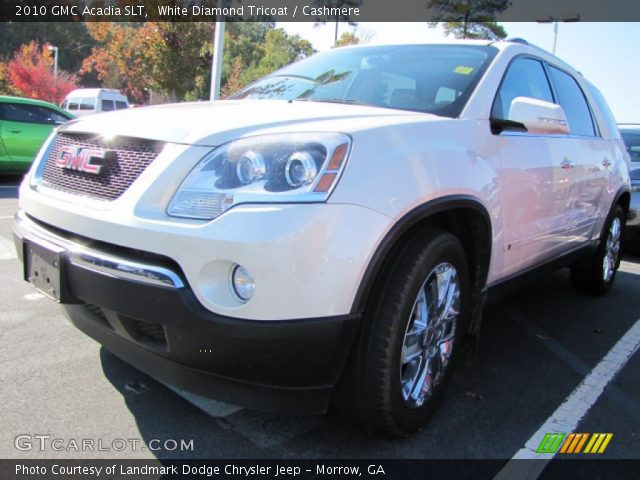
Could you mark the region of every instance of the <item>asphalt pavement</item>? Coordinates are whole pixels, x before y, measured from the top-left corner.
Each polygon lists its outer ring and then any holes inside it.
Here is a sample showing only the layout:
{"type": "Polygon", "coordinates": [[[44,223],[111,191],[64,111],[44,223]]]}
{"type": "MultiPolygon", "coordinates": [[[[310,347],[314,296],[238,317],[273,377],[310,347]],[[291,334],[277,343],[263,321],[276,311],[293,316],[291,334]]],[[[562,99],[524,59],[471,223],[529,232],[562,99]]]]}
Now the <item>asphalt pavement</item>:
{"type": "MultiPolygon", "coordinates": [[[[22,280],[22,268],[14,253],[11,232],[12,218],[17,208],[17,178],[0,178],[0,406],[0,458],[18,459],[41,458],[231,458],[440,459],[510,459],[521,450],[583,383],[593,370],[610,364],[608,355],[623,338],[624,342],[640,318],[640,258],[625,256],[613,290],[605,297],[590,297],[572,289],[567,270],[561,270],[486,309],[476,358],[458,370],[438,412],[424,430],[408,438],[398,439],[367,433],[333,411],[321,416],[279,416],[257,412],[174,391],[124,363],[70,325],[58,306],[22,280]],[[77,450],[73,444],[93,440],[95,448],[77,450]]],[[[595,398],[580,397],[582,413],[568,412],[576,418],[575,432],[608,432],[614,434],[604,452],[591,458],[640,459],[640,355],[635,351],[595,398]]]]}

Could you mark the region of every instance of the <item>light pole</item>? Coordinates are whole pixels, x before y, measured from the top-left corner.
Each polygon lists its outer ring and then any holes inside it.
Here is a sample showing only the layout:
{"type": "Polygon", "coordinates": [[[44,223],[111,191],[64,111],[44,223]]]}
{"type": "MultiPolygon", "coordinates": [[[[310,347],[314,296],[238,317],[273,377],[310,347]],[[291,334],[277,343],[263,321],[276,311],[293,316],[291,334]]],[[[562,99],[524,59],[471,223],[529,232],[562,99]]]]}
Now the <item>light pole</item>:
{"type": "Polygon", "coordinates": [[[554,23],[554,36],[552,54],[555,55],[558,35],[559,26],[559,22],[567,23],[574,22],[579,22],[580,18],[579,12],[573,17],[560,18],[550,17],[544,20],[537,20],[538,23],[554,23]]]}
{"type": "Polygon", "coordinates": [[[57,78],[58,66],[58,48],[59,47],[50,45],[47,47],[49,51],[53,51],[54,53],[54,78],[57,78]]]}
{"type": "Polygon", "coordinates": [[[220,21],[216,21],[215,26],[213,50],[212,69],[212,74],[210,92],[210,100],[218,100],[220,96],[220,89],[222,68],[222,64],[224,44],[224,40],[225,20],[220,21]]]}
{"type": "MultiPolygon", "coordinates": [[[[220,92],[224,43],[225,19],[224,15],[220,15],[221,18],[216,18],[213,45],[212,74],[210,88],[210,101],[218,100],[220,97],[220,92]]],[[[221,0],[221,7],[223,10],[232,2],[229,0],[221,0]]]]}

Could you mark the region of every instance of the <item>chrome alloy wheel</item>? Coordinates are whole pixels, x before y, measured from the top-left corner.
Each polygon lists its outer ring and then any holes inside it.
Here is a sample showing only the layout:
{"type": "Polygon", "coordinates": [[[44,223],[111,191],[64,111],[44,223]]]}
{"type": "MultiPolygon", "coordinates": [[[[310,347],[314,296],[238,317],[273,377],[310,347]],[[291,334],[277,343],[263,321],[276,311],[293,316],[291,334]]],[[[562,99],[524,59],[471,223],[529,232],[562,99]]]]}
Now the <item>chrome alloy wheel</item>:
{"type": "Polygon", "coordinates": [[[614,274],[619,257],[621,244],[621,237],[622,225],[620,219],[616,216],[614,216],[607,234],[603,259],[603,278],[605,282],[609,282],[614,274]]]}
{"type": "Polygon", "coordinates": [[[414,303],[409,321],[404,335],[400,371],[401,386],[403,398],[409,408],[420,408],[432,394],[434,389],[442,380],[451,359],[454,345],[457,321],[460,310],[460,284],[455,267],[448,263],[441,263],[430,272],[414,303]]]}

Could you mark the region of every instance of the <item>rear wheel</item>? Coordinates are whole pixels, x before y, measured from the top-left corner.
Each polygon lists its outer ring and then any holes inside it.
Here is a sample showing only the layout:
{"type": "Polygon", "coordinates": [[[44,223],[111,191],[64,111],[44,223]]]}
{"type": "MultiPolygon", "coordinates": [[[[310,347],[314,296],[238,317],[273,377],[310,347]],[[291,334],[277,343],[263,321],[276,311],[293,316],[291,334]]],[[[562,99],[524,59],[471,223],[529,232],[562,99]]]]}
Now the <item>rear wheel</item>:
{"type": "Polygon", "coordinates": [[[613,212],[608,220],[599,244],[596,251],[588,261],[573,266],[571,270],[571,278],[575,287],[590,294],[601,295],[607,293],[613,283],[620,261],[622,238],[622,232],[624,225],[624,214],[621,206],[615,206],[613,212]]]}
{"type": "Polygon", "coordinates": [[[437,230],[429,230],[410,242],[395,265],[387,273],[384,284],[378,291],[364,318],[365,325],[349,364],[338,387],[338,407],[349,416],[370,428],[397,435],[407,434],[420,428],[426,423],[441,397],[449,381],[466,325],[469,283],[466,258],[461,244],[453,235],[437,230]]]}

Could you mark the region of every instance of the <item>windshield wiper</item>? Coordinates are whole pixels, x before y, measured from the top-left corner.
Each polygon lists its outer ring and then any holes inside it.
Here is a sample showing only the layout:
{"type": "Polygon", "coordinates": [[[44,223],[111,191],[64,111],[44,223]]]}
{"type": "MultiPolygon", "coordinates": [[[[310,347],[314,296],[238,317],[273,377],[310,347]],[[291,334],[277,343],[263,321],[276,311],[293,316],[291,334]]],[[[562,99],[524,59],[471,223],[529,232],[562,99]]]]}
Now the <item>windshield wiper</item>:
{"type": "Polygon", "coordinates": [[[292,101],[305,101],[325,103],[347,104],[360,105],[371,106],[375,106],[375,105],[367,103],[352,99],[322,98],[317,98],[299,97],[289,100],[292,101]]]}

